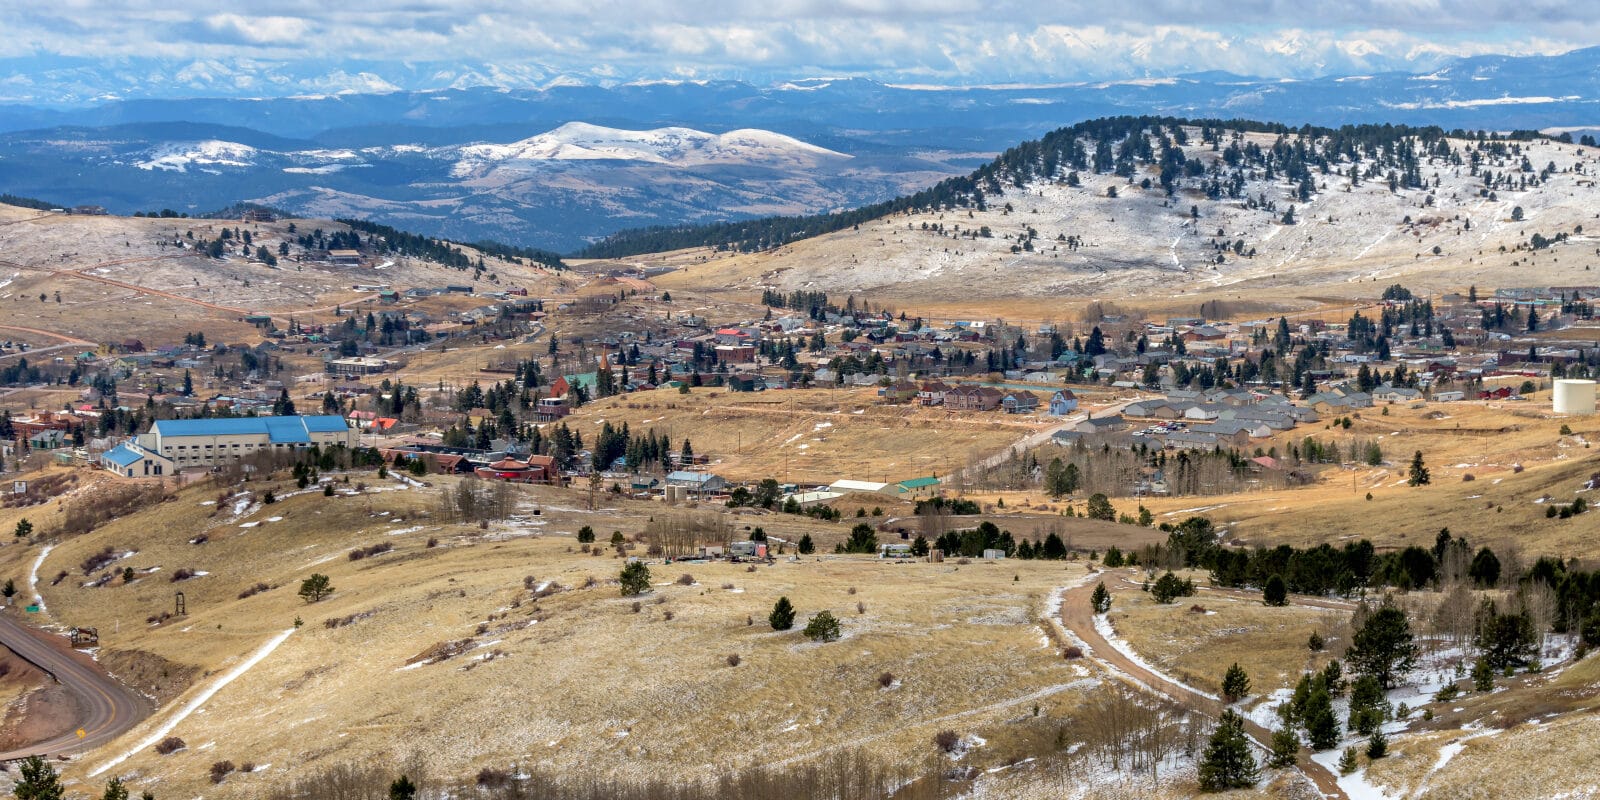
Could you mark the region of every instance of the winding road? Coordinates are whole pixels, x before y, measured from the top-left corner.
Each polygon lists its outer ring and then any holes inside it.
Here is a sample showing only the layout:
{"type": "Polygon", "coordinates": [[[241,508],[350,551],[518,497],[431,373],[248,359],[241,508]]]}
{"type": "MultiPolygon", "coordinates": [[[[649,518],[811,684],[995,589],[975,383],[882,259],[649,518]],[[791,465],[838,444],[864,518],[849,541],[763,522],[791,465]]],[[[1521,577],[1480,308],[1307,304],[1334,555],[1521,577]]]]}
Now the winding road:
{"type": "Polygon", "coordinates": [[[20,657],[52,677],[73,695],[79,706],[79,716],[73,731],[9,752],[0,752],[0,762],[34,755],[50,756],[90,750],[113,740],[145,718],[152,710],[146,700],[120,683],[89,657],[70,648],[66,640],[21,621],[14,612],[0,612],[0,643],[20,657]],[[79,728],[86,734],[80,738],[76,732],[79,728]]]}
{"type": "MultiPolygon", "coordinates": [[[[1220,717],[1225,707],[1220,701],[1201,694],[1194,689],[1134,661],[1117,649],[1095,628],[1090,600],[1096,581],[1089,581],[1080,586],[1070,589],[1063,594],[1060,619],[1063,625],[1089,647],[1091,657],[1116,671],[1129,676],[1149,690],[1158,693],[1187,708],[1193,709],[1213,718],[1220,717]]],[[[1311,760],[1303,748],[1298,760],[1299,770],[1313,782],[1323,797],[1348,799],[1348,795],[1338,784],[1336,776],[1322,765],[1311,760]]],[[[1129,571],[1106,571],[1100,576],[1112,593],[1139,591],[1140,585],[1133,581],[1129,571]]],[[[1259,746],[1270,751],[1272,731],[1246,718],[1243,731],[1259,746]]]]}

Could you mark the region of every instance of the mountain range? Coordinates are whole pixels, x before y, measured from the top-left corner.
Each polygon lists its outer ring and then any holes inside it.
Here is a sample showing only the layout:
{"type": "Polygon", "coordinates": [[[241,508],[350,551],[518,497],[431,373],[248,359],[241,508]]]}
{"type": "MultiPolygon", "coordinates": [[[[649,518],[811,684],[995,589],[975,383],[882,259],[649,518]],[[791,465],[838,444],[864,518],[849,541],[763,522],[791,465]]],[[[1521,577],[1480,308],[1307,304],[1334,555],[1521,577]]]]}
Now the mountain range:
{"type": "MultiPolygon", "coordinates": [[[[529,77],[483,69],[442,89],[399,91],[374,73],[317,95],[250,97],[116,99],[73,106],[12,105],[0,107],[0,190],[66,204],[98,204],[120,213],[168,207],[193,214],[249,200],[308,215],[361,216],[430,234],[570,250],[623,228],[836,210],[884,200],[969,171],[1008,146],[1079,120],[1125,114],[1261,119],[1296,125],[1386,122],[1473,129],[1569,129],[1576,132],[1600,129],[1600,47],[1553,56],[1464,58],[1427,74],[1348,75],[1290,82],[1213,73],[1101,83],[956,87],[891,85],[863,79],[808,79],[764,87],[736,81],[658,81],[599,86],[554,78],[529,89],[529,77]]],[[[137,87],[130,69],[96,73],[86,64],[71,72],[75,81],[113,95],[137,87]]]]}

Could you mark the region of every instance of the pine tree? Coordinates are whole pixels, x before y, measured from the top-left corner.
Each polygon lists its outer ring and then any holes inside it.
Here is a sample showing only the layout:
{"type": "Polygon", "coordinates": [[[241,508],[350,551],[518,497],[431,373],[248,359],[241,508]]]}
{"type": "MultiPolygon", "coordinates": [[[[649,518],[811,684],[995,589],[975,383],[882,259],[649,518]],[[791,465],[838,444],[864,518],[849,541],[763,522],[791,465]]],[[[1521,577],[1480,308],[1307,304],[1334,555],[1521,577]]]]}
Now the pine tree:
{"type": "Polygon", "coordinates": [[[1091,603],[1094,613],[1099,614],[1104,614],[1108,612],[1111,606],[1112,598],[1109,592],[1105,587],[1103,582],[1099,582],[1091,596],[1091,603]]]}
{"type": "Polygon", "coordinates": [[[1385,757],[1387,753],[1387,740],[1381,729],[1374,729],[1369,738],[1366,753],[1369,760],[1375,760],[1385,757]]]}
{"type": "Polygon", "coordinates": [[[1409,467],[1407,483],[1412,487],[1428,485],[1431,481],[1429,472],[1425,466],[1422,451],[1416,451],[1409,467]]]}
{"type": "Polygon", "coordinates": [[[829,642],[838,640],[841,635],[840,624],[836,617],[829,611],[823,610],[814,615],[803,630],[803,634],[809,639],[814,641],[829,642]]]}
{"type": "Polygon", "coordinates": [[[576,537],[578,543],[583,544],[593,543],[595,540],[595,532],[591,526],[585,525],[578,530],[576,537]]]}
{"type": "Polygon", "coordinates": [[[1271,755],[1268,763],[1271,768],[1283,768],[1292,767],[1296,762],[1301,743],[1294,728],[1286,725],[1274,731],[1271,741],[1271,755]]]}
{"type": "Polygon", "coordinates": [[[414,800],[417,795],[417,787],[411,782],[407,776],[402,775],[390,785],[388,793],[389,800],[414,800]]]}
{"type": "Polygon", "coordinates": [[[128,800],[129,792],[119,777],[114,777],[109,780],[102,796],[102,800],[128,800]]]}
{"type": "Polygon", "coordinates": [[[1315,750],[1326,750],[1336,745],[1339,739],[1339,726],[1333,711],[1331,698],[1326,689],[1319,681],[1313,679],[1311,691],[1305,703],[1304,718],[1309,745],[1315,750]]]}
{"type": "Polygon", "coordinates": [[[1286,584],[1280,575],[1274,574],[1268,578],[1263,590],[1263,601],[1265,605],[1279,607],[1288,605],[1286,584]]]}
{"type": "Polygon", "coordinates": [[[1392,605],[1386,605],[1370,614],[1360,630],[1355,633],[1345,656],[1354,673],[1372,675],[1378,679],[1384,689],[1392,688],[1397,678],[1413,669],[1419,648],[1414,642],[1405,613],[1392,605]]]}
{"type": "Polygon", "coordinates": [[[1351,687],[1347,730],[1365,734],[1369,734],[1378,729],[1388,715],[1389,707],[1384,695],[1383,690],[1376,678],[1370,675],[1363,675],[1354,682],[1351,687]]]}
{"type": "Polygon", "coordinates": [[[1475,690],[1482,692],[1491,692],[1494,687],[1494,672],[1487,658],[1479,657],[1475,663],[1471,673],[1475,690]]]}
{"type": "Polygon", "coordinates": [[[1314,652],[1320,651],[1324,649],[1325,643],[1323,639],[1317,631],[1313,631],[1308,638],[1308,649],[1314,652]]]}
{"type": "Polygon", "coordinates": [[[1250,682],[1246,673],[1239,664],[1235,661],[1226,672],[1221,684],[1223,699],[1228,703],[1234,703],[1249,695],[1250,689],[1250,682]]]}
{"type": "Polygon", "coordinates": [[[54,768],[40,756],[32,756],[24,760],[21,766],[19,779],[13,788],[13,795],[16,800],[64,800],[64,789],[54,768]]]}
{"type": "Polygon", "coordinates": [[[1344,750],[1338,764],[1338,769],[1341,775],[1350,775],[1359,765],[1359,757],[1354,747],[1349,747],[1344,750]]]}
{"type": "Polygon", "coordinates": [[[797,548],[800,555],[808,555],[813,553],[815,548],[814,543],[809,533],[802,535],[798,543],[797,548]]]}
{"type": "Polygon", "coordinates": [[[1224,712],[1210,739],[1198,768],[1200,788],[1204,791],[1220,791],[1254,786],[1257,780],[1258,768],[1250,744],[1243,731],[1243,720],[1238,714],[1229,710],[1224,712]]]}
{"type": "Polygon", "coordinates": [[[769,615],[769,623],[774,630],[788,630],[792,628],[795,616],[795,610],[788,598],[784,596],[778,599],[769,615]]]}
{"type": "Polygon", "coordinates": [[[619,577],[622,596],[636,596],[649,590],[650,584],[650,572],[647,566],[641,561],[630,561],[622,570],[619,577]]]}

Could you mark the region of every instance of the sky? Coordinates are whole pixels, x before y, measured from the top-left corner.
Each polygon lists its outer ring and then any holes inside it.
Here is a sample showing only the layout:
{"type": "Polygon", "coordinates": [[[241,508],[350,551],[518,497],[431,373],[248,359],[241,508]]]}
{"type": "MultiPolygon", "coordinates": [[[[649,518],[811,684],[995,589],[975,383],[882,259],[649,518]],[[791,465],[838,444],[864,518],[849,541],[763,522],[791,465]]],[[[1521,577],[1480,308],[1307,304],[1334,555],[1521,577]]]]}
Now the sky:
{"type": "Polygon", "coordinates": [[[68,83],[79,93],[126,94],[140,86],[187,85],[227,94],[431,88],[478,83],[533,86],[560,79],[599,83],[660,79],[740,79],[764,84],[803,77],[858,76],[904,84],[971,85],[1117,80],[1218,70],[1261,77],[1298,78],[1390,71],[1426,72],[1457,56],[1551,54],[1600,44],[1600,18],[1591,2],[1552,0],[1134,0],[690,0],[364,0],[353,4],[318,0],[264,0],[226,5],[192,0],[53,0],[4,3],[0,10],[0,84],[11,97],[59,90],[68,83]]]}

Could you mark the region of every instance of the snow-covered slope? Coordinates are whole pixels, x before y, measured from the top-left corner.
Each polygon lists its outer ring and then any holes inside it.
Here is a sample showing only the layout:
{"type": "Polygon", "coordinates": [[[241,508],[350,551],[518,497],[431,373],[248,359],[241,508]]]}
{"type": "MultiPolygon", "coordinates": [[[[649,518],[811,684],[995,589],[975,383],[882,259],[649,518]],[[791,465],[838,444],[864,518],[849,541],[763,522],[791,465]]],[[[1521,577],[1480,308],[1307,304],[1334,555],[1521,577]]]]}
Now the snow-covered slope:
{"type": "Polygon", "coordinates": [[[248,145],[220,140],[197,141],[164,143],[148,150],[141,161],[137,161],[134,165],[141,169],[186,172],[192,167],[199,168],[224,166],[229,167],[253,167],[259,150],[248,145]]]}
{"type": "Polygon", "coordinates": [[[850,156],[769,131],[745,128],[719,135],[682,127],[670,127],[639,131],[631,131],[573,122],[539,135],[510,144],[476,144],[458,148],[459,158],[453,174],[462,175],[517,162],[620,160],[684,167],[711,164],[760,164],[766,166],[798,166],[831,159],[844,160],[850,156]]]}

